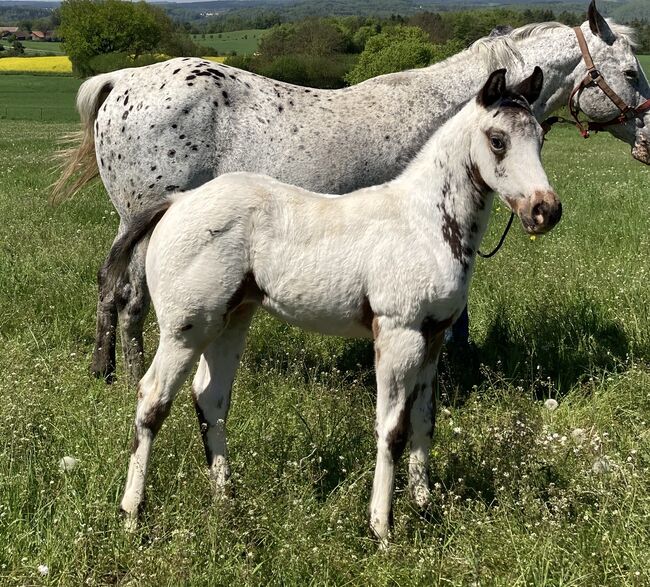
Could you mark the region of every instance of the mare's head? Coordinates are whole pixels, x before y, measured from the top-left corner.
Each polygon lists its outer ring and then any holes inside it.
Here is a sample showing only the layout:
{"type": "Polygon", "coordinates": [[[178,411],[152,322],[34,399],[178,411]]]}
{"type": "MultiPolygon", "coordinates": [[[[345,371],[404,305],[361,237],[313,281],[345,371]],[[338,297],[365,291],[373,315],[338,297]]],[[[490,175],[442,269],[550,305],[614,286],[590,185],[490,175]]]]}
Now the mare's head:
{"type": "MultiPolygon", "coordinates": [[[[650,98],[650,85],[635,55],[631,29],[606,21],[597,10],[593,0],[588,8],[588,21],[581,26],[595,66],[601,73],[608,85],[630,106],[636,108],[650,98]]],[[[645,164],[650,164],[650,111],[646,111],[642,117],[629,119],[625,124],[606,127],[608,131],[633,147],[632,156],[645,164]]],[[[603,122],[611,120],[619,115],[620,111],[598,86],[593,85],[585,89],[577,99],[580,108],[590,120],[603,122]]],[[[582,79],[586,74],[586,68],[582,58],[577,66],[576,79],[582,79]]]]}
{"type": "Polygon", "coordinates": [[[543,71],[537,66],[531,76],[512,89],[506,86],[506,69],[501,69],[492,73],[476,98],[478,113],[477,127],[472,139],[471,154],[476,180],[495,192],[520,219],[525,230],[531,234],[542,234],[553,228],[560,219],[562,210],[561,204],[549,183],[540,158],[543,136],[542,129],[531,111],[531,106],[539,96],[543,81],[543,71]]]}

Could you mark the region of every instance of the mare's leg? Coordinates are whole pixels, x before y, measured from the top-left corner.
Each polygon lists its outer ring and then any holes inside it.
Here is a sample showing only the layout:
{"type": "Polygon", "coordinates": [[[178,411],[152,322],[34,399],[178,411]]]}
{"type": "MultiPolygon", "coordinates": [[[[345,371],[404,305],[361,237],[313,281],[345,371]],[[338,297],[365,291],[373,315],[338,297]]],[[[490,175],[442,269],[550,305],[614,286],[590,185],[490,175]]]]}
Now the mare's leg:
{"type": "Polygon", "coordinates": [[[377,457],[370,509],[370,526],[385,547],[389,535],[392,516],[392,502],[395,472],[395,465],[403,452],[407,441],[411,410],[415,397],[413,393],[416,376],[425,357],[425,342],[421,333],[414,329],[391,326],[388,319],[380,319],[372,325],[375,336],[375,365],[377,380],[377,408],[376,421],[377,457]]]}
{"type": "Polygon", "coordinates": [[[226,424],[233,382],[242,355],[249,326],[256,309],[254,305],[249,304],[240,307],[231,314],[227,324],[221,335],[204,350],[193,384],[193,396],[214,492],[217,497],[225,494],[226,484],[230,473],[227,456],[226,424]]]}
{"type": "Polygon", "coordinates": [[[409,490],[412,498],[418,507],[423,508],[429,503],[430,496],[429,477],[429,456],[435,421],[436,400],[434,387],[436,370],[439,354],[444,338],[444,331],[440,330],[425,338],[427,348],[425,361],[417,376],[413,392],[415,397],[410,414],[410,445],[409,468],[409,490]]]}
{"type": "Polygon", "coordinates": [[[127,376],[130,382],[134,383],[140,380],[144,371],[144,360],[143,329],[150,302],[149,292],[147,288],[145,266],[146,250],[150,239],[146,238],[138,244],[133,252],[124,280],[118,286],[118,290],[116,294],[123,355],[127,376]]]}
{"type": "MultiPolygon", "coordinates": [[[[116,355],[115,351],[116,345],[117,310],[114,290],[108,286],[106,278],[106,260],[98,272],[97,278],[98,288],[98,298],[96,318],[96,330],[95,343],[90,370],[95,377],[104,379],[108,383],[113,383],[116,365],[116,355]]],[[[126,228],[121,223],[114,242],[121,236],[126,228]]]]}
{"type": "Polygon", "coordinates": [[[459,344],[463,345],[467,345],[469,341],[469,323],[468,306],[466,305],[462,313],[454,323],[451,328],[450,342],[457,345],[459,344]]]}
{"type": "Polygon", "coordinates": [[[138,386],[138,401],[135,422],[134,438],[125,491],[121,503],[121,508],[125,514],[127,529],[134,529],[137,523],[138,511],[143,501],[147,469],[153,441],[169,412],[175,395],[189,374],[193,364],[198,357],[198,351],[179,337],[161,333],[161,340],[152,364],[138,386]]]}

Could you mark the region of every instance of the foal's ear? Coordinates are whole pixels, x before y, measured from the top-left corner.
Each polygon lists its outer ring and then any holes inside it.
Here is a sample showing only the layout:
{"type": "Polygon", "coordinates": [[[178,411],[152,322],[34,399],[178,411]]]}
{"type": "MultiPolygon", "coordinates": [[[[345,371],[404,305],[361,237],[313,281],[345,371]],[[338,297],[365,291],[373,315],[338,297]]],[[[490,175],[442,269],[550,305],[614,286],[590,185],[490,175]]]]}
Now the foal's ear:
{"type": "Polygon", "coordinates": [[[538,66],[536,66],[531,76],[525,79],[512,90],[517,94],[525,98],[531,106],[540,96],[543,85],[543,70],[538,66]]]}
{"type": "Polygon", "coordinates": [[[609,44],[613,43],[615,39],[615,36],[611,28],[602,15],[597,11],[595,0],[591,0],[588,9],[588,20],[591,31],[594,35],[599,37],[604,41],[609,44]]]}
{"type": "Polygon", "coordinates": [[[504,96],[506,91],[506,69],[498,69],[491,74],[483,87],[477,95],[477,102],[482,106],[486,108],[492,105],[504,96]]]}

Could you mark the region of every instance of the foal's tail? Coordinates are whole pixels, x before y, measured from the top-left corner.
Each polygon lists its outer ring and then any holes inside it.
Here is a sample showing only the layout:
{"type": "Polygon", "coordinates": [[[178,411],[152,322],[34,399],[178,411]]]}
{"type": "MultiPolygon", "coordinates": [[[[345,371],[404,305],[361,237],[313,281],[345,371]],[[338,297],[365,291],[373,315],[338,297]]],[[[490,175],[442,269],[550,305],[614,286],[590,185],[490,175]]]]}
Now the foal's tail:
{"type": "Polygon", "coordinates": [[[82,130],[64,135],[62,142],[62,146],[55,155],[61,175],[51,187],[50,201],[51,205],[57,205],[70,197],[99,174],[96,158],[95,149],[94,124],[99,110],[118,80],[122,77],[124,70],[98,75],[89,79],[82,84],[77,94],[76,106],[80,116],[82,130]]]}
{"type": "Polygon", "coordinates": [[[120,236],[113,244],[102,270],[105,282],[109,290],[113,290],[119,279],[125,274],[135,247],[151,232],[162,218],[174,201],[173,196],[169,196],[152,209],[146,210],[135,216],[129,224],[127,231],[120,236]]]}

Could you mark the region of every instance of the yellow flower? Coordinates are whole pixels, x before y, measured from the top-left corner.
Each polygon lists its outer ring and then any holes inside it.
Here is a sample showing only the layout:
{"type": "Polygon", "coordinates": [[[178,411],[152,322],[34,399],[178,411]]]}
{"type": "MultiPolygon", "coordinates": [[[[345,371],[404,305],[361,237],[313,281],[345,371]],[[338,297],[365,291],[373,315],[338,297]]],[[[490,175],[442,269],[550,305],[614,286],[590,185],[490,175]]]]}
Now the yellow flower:
{"type": "Polygon", "coordinates": [[[68,73],[72,71],[71,62],[67,56],[45,56],[41,57],[9,57],[0,59],[0,71],[50,72],[55,72],[68,73]]]}
{"type": "Polygon", "coordinates": [[[535,241],[536,239],[536,235],[531,235],[530,238],[531,241],[535,241]]]}

